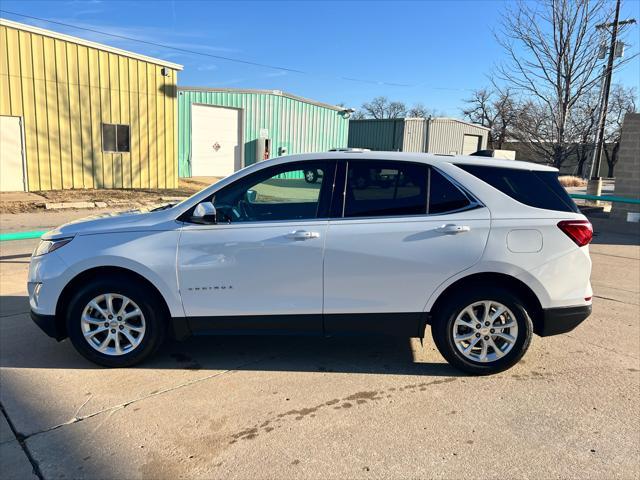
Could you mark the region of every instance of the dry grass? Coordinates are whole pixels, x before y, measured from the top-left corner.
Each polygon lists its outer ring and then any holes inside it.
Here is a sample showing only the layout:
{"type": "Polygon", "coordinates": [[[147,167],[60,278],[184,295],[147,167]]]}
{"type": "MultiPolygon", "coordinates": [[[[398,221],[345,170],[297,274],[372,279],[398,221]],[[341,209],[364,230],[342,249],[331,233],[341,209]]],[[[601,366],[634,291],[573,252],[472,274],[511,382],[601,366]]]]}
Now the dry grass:
{"type": "Polygon", "coordinates": [[[587,185],[587,181],[580,177],[574,176],[567,175],[563,176],[560,176],[559,179],[560,182],[563,187],[583,187],[587,185]]]}
{"type": "Polygon", "coordinates": [[[89,202],[106,202],[109,208],[114,206],[135,208],[144,205],[163,203],[170,200],[188,197],[216,181],[215,178],[200,179],[194,178],[181,178],[177,189],[77,189],[44,191],[32,192],[38,197],[34,198],[27,198],[23,201],[12,201],[7,198],[0,198],[0,214],[40,211],[44,210],[45,203],[72,202],[84,201],[89,202]]]}

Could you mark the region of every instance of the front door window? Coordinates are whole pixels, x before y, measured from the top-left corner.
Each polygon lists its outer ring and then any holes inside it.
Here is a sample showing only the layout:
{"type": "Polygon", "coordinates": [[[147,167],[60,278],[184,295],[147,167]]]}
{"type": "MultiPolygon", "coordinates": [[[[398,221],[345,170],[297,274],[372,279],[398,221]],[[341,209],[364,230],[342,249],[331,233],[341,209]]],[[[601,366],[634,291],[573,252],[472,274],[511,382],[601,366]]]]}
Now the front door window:
{"type": "Polygon", "coordinates": [[[314,219],[322,216],[322,191],[329,176],[326,162],[307,163],[295,166],[289,165],[279,166],[258,172],[223,189],[212,198],[218,214],[218,221],[229,223],[265,221],[280,221],[314,219]]]}

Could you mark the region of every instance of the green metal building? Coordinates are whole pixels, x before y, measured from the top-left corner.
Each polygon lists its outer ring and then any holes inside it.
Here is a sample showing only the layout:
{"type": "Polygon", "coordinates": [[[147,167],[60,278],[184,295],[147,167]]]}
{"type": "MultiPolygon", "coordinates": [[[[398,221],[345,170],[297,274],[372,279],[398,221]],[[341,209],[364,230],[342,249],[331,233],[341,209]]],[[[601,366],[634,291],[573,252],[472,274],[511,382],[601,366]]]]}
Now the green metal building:
{"type": "Polygon", "coordinates": [[[324,151],[346,147],[348,138],[349,112],[342,107],[334,106],[299,97],[276,90],[243,90],[182,87],[178,89],[178,160],[180,177],[203,176],[224,177],[245,166],[267,158],[289,154],[324,151]]]}

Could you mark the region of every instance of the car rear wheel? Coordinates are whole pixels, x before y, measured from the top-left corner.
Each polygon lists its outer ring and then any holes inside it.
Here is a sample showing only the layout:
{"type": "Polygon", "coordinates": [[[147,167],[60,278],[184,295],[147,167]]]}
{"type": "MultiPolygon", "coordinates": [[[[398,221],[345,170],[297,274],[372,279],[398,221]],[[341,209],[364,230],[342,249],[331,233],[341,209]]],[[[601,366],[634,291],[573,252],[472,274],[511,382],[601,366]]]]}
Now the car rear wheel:
{"type": "Polygon", "coordinates": [[[528,348],[532,339],[533,327],[524,305],[520,299],[504,288],[474,288],[472,292],[458,292],[450,295],[435,313],[432,328],[432,336],[440,352],[450,364],[469,373],[483,375],[496,373],[508,369],[520,360],[528,348]]]}
{"type": "Polygon", "coordinates": [[[67,311],[67,331],[70,339],[76,349],[86,358],[95,363],[110,367],[124,367],[138,364],[155,352],[164,339],[165,331],[164,313],[153,302],[157,295],[148,288],[125,278],[96,280],[82,288],[73,296],[67,311]]]}

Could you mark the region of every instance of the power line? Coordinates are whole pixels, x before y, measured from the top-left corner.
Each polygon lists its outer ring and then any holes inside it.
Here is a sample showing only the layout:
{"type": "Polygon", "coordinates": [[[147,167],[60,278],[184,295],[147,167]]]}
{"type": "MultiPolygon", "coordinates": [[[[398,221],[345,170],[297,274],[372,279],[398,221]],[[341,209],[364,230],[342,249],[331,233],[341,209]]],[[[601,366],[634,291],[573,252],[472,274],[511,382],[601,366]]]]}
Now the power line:
{"type": "MultiPolygon", "coordinates": [[[[197,51],[173,46],[127,36],[103,31],[91,28],[79,26],[67,23],[0,9],[0,12],[16,16],[49,23],[90,32],[120,39],[172,50],[188,54],[202,56],[230,62],[294,73],[305,75],[326,75],[298,69],[256,62],[230,57],[197,51]]],[[[390,82],[338,76],[339,79],[348,81],[389,86],[398,87],[411,87],[422,86],[419,84],[411,84],[390,82]]]]}

